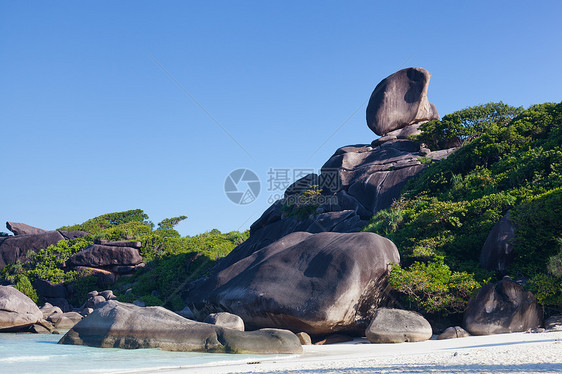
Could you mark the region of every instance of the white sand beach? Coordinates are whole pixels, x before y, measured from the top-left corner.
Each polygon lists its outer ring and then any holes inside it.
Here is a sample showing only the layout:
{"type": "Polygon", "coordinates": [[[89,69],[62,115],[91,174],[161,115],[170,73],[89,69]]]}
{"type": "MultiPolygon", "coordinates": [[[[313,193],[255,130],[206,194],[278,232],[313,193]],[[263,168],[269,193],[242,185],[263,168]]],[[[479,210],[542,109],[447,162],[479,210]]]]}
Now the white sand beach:
{"type": "Polygon", "coordinates": [[[250,372],[273,373],[451,373],[562,373],[562,331],[539,333],[518,333],[470,337],[446,340],[432,340],[416,343],[386,344],[371,344],[365,339],[357,339],[352,342],[321,346],[304,346],[304,354],[249,362],[230,363],[224,366],[199,366],[165,369],[163,373],[246,373],[250,372]]]}

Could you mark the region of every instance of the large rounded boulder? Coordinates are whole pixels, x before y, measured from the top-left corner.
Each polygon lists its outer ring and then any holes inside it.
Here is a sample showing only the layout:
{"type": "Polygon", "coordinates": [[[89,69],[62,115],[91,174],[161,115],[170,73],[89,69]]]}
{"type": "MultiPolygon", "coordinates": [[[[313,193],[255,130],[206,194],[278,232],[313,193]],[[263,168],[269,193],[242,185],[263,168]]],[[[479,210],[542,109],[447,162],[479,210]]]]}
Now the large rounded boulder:
{"type": "Polygon", "coordinates": [[[396,246],[389,240],[373,233],[342,233],[326,232],[316,234],[297,232],[288,235],[277,241],[242,258],[234,251],[225,259],[230,265],[211,274],[208,278],[194,284],[187,293],[186,302],[199,320],[211,313],[224,311],[239,315],[249,329],[269,327],[289,329],[295,332],[306,332],[312,335],[328,334],[340,331],[363,333],[374,311],[386,298],[385,288],[387,283],[390,263],[399,263],[400,259],[396,246]]]}
{"type": "Polygon", "coordinates": [[[531,292],[527,291],[520,285],[511,280],[509,277],[505,277],[495,284],[491,283],[481,288],[476,296],[469,304],[467,309],[464,314],[464,319],[463,324],[465,329],[473,335],[484,335],[516,332],[520,332],[541,326],[543,318],[542,310],[531,292]]]}
{"type": "Polygon", "coordinates": [[[75,325],[60,339],[59,344],[85,345],[104,348],[123,348],[127,349],[148,348],[159,348],[164,350],[177,351],[265,354],[277,354],[302,353],[302,348],[298,337],[290,331],[270,329],[248,332],[239,331],[199,322],[192,321],[161,307],[141,307],[111,300],[75,325]]]}
{"type": "Polygon", "coordinates": [[[43,314],[41,311],[33,301],[23,293],[11,286],[0,286],[0,332],[11,332],[24,330],[42,321],[43,319],[43,314]]]}
{"type": "Polygon", "coordinates": [[[401,70],[387,77],[378,84],[371,95],[366,112],[367,123],[370,129],[378,135],[383,136],[390,132],[419,122],[431,120],[439,120],[440,118],[434,105],[430,103],[427,97],[428,86],[431,75],[427,70],[419,67],[413,67],[401,70]]]}
{"type": "Polygon", "coordinates": [[[380,308],[376,312],[371,322],[365,332],[365,335],[371,343],[391,343],[414,342],[424,341],[430,339],[432,335],[432,329],[430,323],[422,316],[416,312],[398,309],[384,308],[380,308]]]}
{"type": "Polygon", "coordinates": [[[480,256],[480,265],[481,267],[490,271],[501,271],[505,272],[512,261],[514,257],[514,247],[512,243],[515,237],[515,224],[510,218],[509,211],[492,229],[483,245],[480,256]]]}

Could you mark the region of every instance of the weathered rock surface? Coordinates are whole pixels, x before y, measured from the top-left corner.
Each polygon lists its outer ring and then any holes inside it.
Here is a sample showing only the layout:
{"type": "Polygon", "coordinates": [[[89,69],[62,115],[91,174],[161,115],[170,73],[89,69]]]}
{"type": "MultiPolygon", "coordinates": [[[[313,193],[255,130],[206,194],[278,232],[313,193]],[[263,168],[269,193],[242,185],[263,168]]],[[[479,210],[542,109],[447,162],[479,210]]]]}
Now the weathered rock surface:
{"type": "Polygon", "coordinates": [[[389,76],[380,82],[375,88],[370,98],[366,114],[367,123],[370,129],[376,134],[381,136],[385,135],[391,131],[399,129],[418,122],[432,120],[439,120],[440,118],[434,105],[430,103],[427,97],[428,86],[431,75],[426,69],[416,67],[401,70],[389,76]]]}
{"type": "Polygon", "coordinates": [[[224,311],[240,316],[248,328],[274,327],[287,329],[297,332],[303,331],[314,335],[329,334],[340,331],[363,332],[373,312],[387,297],[384,291],[388,276],[388,263],[399,263],[400,258],[395,245],[389,240],[372,233],[323,233],[315,234],[297,232],[286,236],[272,244],[244,257],[240,256],[236,249],[228,255],[231,265],[194,284],[187,296],[186,303],[198,319],[203,319],[207,314],[224,311]]]}
{"type": "Polygon", "coordinates": [[[0,331],[5,332],[21,331],[43,321],[43,314],[32,300],[18,290],[11,286],[0,286],[0,331]]]}
{"type": "Polygon", "coordinates": [[[105,306],[96,310],[90,315],[79,322],[58,342],[62,344],[77,344],[108,348],[158,348],[175,351],[216,352],[238,353],[269,354],[301,353],[302,349],[299,339],[291,332],[282,330],[270,329],[248,332],[243,332],[189,320],[161,307],[148,307],[144,308],[115,301],[108,301],[105,306]]]}
{"type": "Polygon", "coordinates": [[[543,317],[542,311],[532,293],[526,290],[520,285],[514,282],[509,277],[505,277],[495,284],[491,283],[481,288],[476,296],[469,304],[464,314],[463,327],[469,332],[474,335],[484,335],[515,332],[521,332],[541,326],[543,317]]]}
{"type": "Polygon", "coordinates": [[[47,321],[52,322],[55,328],[64,329],[69,329],[73,327],[78,322],[83,319],[82,315],[76,312],[66,312],[68,313],[57,314],[51,315],[47,321]]]}
{"type": "Polygon", "coordinates": [[[6,221],[6,226],[8,230],[10,230],[13,234],[17,236],[20,235],[29,235],[42,234],[47,232],[48,231],[42,229],[31,226],[23,223],[7,222],[6,221]]]}
{"type": "Polygon", "coordinates": [[[514,256],[512,241],[515,237],[515,223],[509,218],[509,211],[492,229],[487,238],[482,248],[480,258],[480,266],[485,269],[491,271],[506,271],[514,256]]]}
{"type": "Polygon", "coordinates": [[[470,334],[460,326],[453,326],[455,327],[450,327],[444,330],[437,338],[438,340],[449,339],[459,338],[466,337],[470,336],[470,334]]]}
{"type": "Polygon", "coordinates": [[[227,312],[220,312],[218,313],[213,313],[207,316],[203,322],[219,326],[236,330],[241,331],[245,331],[244,321],[238,316],[227,312]]]}
{"type": "Polygon", "coordinates": [[[371,322],[365,332],[367,339],[372,343],[390,343],[413,342],[425,341],[431,338],[432,334],[432,328],[428,321],[422,316],[415,312],[405,310],[385,308],[381,308],[376,311],[371,322]]]}
{"type": "Polygon", "coordinates": [[[142,263],[142,258],[137,248],[93,244],[70,257],[69,263],[75,266],[96,267],[101,267],[119,265],[136,265],[142,263]]]}
{"type": "Polygon", "coordinates": [[[41,311],[45,320],[48,320],[49,317],[56,314],[61,314],[64,312],[59,307],[51,305],[50,303],[45,303],[43,307],[40,308],[41,311]]]}

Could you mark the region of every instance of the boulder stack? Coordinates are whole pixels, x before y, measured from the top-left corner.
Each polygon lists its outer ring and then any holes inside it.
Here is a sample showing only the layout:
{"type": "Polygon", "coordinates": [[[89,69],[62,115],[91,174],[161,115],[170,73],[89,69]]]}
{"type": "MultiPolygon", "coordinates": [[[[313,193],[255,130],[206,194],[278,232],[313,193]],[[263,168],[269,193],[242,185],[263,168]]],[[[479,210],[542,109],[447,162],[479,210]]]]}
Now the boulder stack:
{"type": "Polygon", "coordinates": [[[352,145],[339,148],[322,167],[319,173],[311,173],[295,181],[286,190],[283,198],[272,204],[250,228],[251,237],[241,245],[245,253],[251,253],[293,232],[300,231],[313,233],[324,232],[335,232],[346,233],[359,231],[377,211],[387,208],[400,196],[400,191],[409,179],[418,175],[432,162],[443,159],[453,152],[454,148],[433,152],[408,139],[412,135],[419,134],[419,125],[428,120],[439,119],[438,113],[426,96],[430,75],[427,70],[420,68],[407,68],[384,79],[374,90],[367,109],[367,124],[378,134],[383,136],[369,144],[352,145]],[[304,214],[296,214],[288,208],[302,200],[304,193],[312,186],[317,186],[321,196],[316,196],[308,212],[304,214]]]}
{"type": "Polygon", "coordinates": [[[115,282],[120,276],[130,274],[143,267],[142,258],[139,251],[141,247],[141,242],[135,241],[98,241],[98,243],[89,246],[71,256],[65,265],[84,274],[88,274],[97,275],[100,285],[109,285],[115,282]]]}

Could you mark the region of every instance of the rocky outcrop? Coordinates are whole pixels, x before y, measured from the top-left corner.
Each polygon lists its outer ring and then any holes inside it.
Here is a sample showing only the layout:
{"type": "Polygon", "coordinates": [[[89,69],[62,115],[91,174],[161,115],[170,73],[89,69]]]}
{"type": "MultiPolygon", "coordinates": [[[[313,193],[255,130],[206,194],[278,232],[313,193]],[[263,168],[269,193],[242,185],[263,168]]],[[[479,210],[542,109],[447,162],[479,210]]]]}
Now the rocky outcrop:
{"type": "MultiPolygon", "coordinates": [[[[313,233],[326,232],[350,233],[360,231],[377,211],[387,208],[399,198],[401,190],[409,179],[418,175],[426,168],[428,163],[446,158],[455,148],[433,152],[408,139],[419,132],[419,126],[424,121],[439,118],[437,112],[426,96],[430,73],[421,68],[410,68],[399,71],[379,83],[373,92],[367,112],[368,125],[383,137],[368,144],[346,146],[337,150],[323,166],[319,175],[309,174],[296,181],[286,189],[284,197],[270,206],[250,228],[250,238],[239,246],[238,251],[246,256],[294,232],[301,231],[313,233]],[[314,186],[321,191],[320,195],[304,200],[304,209],[292,209],[303,201],[304,192],[314,186]]],[[[223,268],[232,264],[221,262],[218,266],[223,268]]]]}
{"type": "Polygon", "coordinates": [[[218,313],[213,313],[206,317],[203,322],[219,326],[236,330],[241,331],[245,331],[244,321],[238,316],[230,313],[224,312],[218,313]]]}
{"type": "Polygon", "coordinates": [[[43,318],[43,314],[32,300],[20,291],[11,286],[0,286],[0,332],[6,332],[29,331],[36,324],[42,325],[46,323],[43,318]]]}
{"type": "Polygon", "coordinates": [[[77,323],[83,319],[82,315],[76,312],[66,312],[68,313],[55,314],[50,316],[47,320],[53,324],[55,328],[64,329],[69,329],[73,327],[77,323]]]}
{"type": "Polygon", "coordinates": [[[47,231],[42,229],[31,226],[23,223],[7,222],[6,221],[6,225],[7,229],[11,231],[15,236],[22,235],[33,235],[46,233],[47,231]]]}
{"type": "Polygon", "coordinates": [[[469,304],[464,314],[463,327],[469,332],[474,335],[484,335],[515,332],[521,332],[541,326],[543,317],[542,310],[531,292],[527,291],[520,285],[514,282],[509,277],[505,277],[495,284],[491,283],[481,288],[476,296],[469,304]]]}
{"type": "Polygon", "coordinates": [[[120,276],[134,273],[136,270],[145,266],[140,255],[141,242],[135,241],[109,241],[103,240],[89,246],[71,256],[64,265],[75,270],[83,276],[92,275],[96,276],[98,280],[98,286],[105,287],[110,285],[117,281],[120,276]]]}
{"type": "Polygon", "coordinates": [[[142,259],[137,248],[107,245],[103,245],[93,244],[73,255],[72,255],[68,261],[71,266],[80,266],[100,268],[105,267],[124,266],[137,265],[141,263],[142,259]]]}
{"type": "MultiPolygon", "coordinates": [[[[284,198],[271,205],[250,228],[250,238],[235,249],[246,256],[263,247],[293,232],[300,231],[313,233],[324,232],[359,232],[377,211],[387,208],[399,198],[401,190],[409,179],[418,175],[429,165],[422,163],[421,159],[438,161],[447,157],[454,149],[432,152],[428,150],[422,150],[418,144],[407,140],[394,140],[378,146],[360,145],[342,147],[323,165],[321,175],[310,174],[288,187],[284,198]],[[303,193],[310,185],[317,185],[323,193],[315,199],[317,207],[314,213],[303,217],[286,213],[286,207],[301,198],[303,193]]],[[[232,265],[221,261],[219,267],[232,265]]]]}
{"type": "Polygon", "coordinates": [[[15,234],[14,236],[0,237],[0,270],[7,265],[15,263],[18,260],[25,262],[30,251],[37,251],[48,247],[57,243],[61,240],[68,240],[88,235],[88,233],[80,231],[47,231],[23,224],[17,223],[7,222],[6,226],[15,234]]]}
{"type": "Polygon", "coordinates": [[[213,352],[262,354],[277,354],[302,353],[302,348],[299,340],[293,333],[283,330],[270,329],[248,332],[242,332],[213,325],[189,320],[161,307],[148,307],[144,308],[109,300],[103,307],[96,310],[90,315],[79,322],[58,342],[62,344],[78,344],[106,348],[157,348],[174,351],[213,352]]]}
{"type": "Polygon", "coordinates": [[[515,238],[515,223],[511,220],[508,212],[492,229],[487,238],[482,248],[480,258],[480,266],[485,269],[491,271],[499,271],[503,272],[507,270],[514,257],[512,240],[515,238]]]}
{"type": "Polygon", "coordinates": [[[431,338],[432,334],[432,328],[428,321],[422,316],[415,312],[405,310],[385,308],[377,309],[371,322],[365,331],[365,335],[371,343],[390,343],[413,342],[425,341],[431,338]]]}
{"type": "Polygon", "coordinates": [[[470,336],[470,334],[460,326],[453,326],[455,327],[450,327],[444,330],[437,338],[439,340],[450,339],[466,337],[470,336]]]}
{"type": "Polygon", "coordinates": [[[315,233],[295,232],[245,257],[240,257],[236,250],[226,257],[233,264],[192,285],[192,289],[188,292],[186,302],[197,318],[201,320],[210,313],[225,311],[240,316],[248,328],[273,327],[319,335],[342,331],[362,333],[369,322],[374,309],[384,302],[387,296],[385,290],[390,263],[399,263],[400,258],[395,245],[387,239],[372,233],[315,233]]]}
{"type": "Polygon", "coordinates": [[[427,70],[417,67],[413,67],[398,71],[381,81],[375,88],[370,98],[367,109],[366,114],[367,123],[370,129],[378,135],[383,136],[390,132],[419,122],[431,120],[439,120],[440,118],[434,105],[430,103],[427,97],[428,86],[431,75],[427,70]]]}

